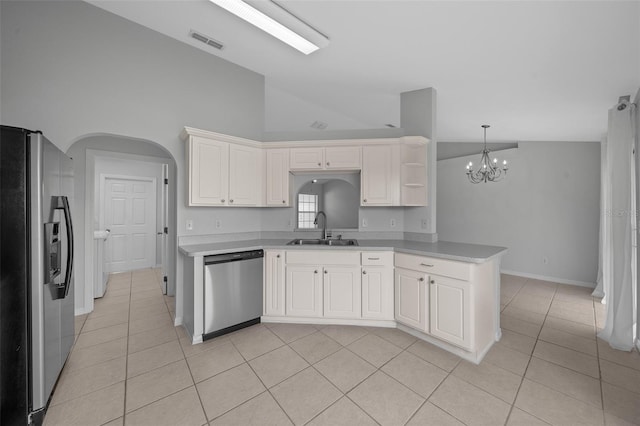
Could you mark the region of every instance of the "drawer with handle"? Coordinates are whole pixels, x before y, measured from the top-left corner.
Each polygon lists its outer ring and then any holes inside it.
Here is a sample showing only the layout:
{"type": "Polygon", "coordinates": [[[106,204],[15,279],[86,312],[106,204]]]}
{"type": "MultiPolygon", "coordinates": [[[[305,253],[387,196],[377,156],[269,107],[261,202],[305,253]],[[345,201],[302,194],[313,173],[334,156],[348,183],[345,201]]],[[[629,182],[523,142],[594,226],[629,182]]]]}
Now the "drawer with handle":
{"type": "Polygon", "coordinates": [[[443,259],[425,257],[399,253],[395,254],[395,266],[407,269],[454,278],[467,281],[470,279],[471,264],[460,262],[443,259]]]}
{"type": "Polygon", "coordinates": [[[393,252],[374,251],[372,252],[361,252],[361,261],[363,266],[386,266],[393,267],[393,252]]]}

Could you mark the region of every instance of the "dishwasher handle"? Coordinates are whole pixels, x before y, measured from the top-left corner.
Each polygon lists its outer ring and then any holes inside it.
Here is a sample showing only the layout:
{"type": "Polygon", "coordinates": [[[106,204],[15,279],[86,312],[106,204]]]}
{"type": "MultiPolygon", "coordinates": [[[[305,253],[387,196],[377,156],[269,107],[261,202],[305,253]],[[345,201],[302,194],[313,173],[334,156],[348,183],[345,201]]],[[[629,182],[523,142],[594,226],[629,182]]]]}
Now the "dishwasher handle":
{"type": "Polygon", "coordinates": [[[232,253],[228,253],[216,255],[205,256],[204,261],[205,266],[208,265],[241,261],[259,258],[264,258],[264,250],[254,250],[252,251],[238,252],[232,253]]]}

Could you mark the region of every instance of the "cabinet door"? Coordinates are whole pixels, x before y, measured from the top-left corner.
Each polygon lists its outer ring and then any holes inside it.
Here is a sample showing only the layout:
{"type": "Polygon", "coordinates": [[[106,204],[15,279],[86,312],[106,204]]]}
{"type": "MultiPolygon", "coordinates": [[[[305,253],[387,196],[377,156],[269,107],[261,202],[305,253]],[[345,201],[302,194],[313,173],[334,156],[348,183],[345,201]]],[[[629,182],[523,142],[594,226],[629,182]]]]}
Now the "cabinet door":
{"type": "Polygon", "coordinates": [[[392,173],[393,147],[389,145],[381,145],[377,146],[367,146],[363,147],[362,156],[361,188],[361,206],[388,205],[392,205],[393,201],[393,178],[392,173]]]}
{"type": "Polygon", "coordinates": [[[266,149],[266,205],[276,207],[286,207],[290,205],[289,182],[289,149],[284,148],[280,149],[266,149]]]}
{"type": "Polygon", "coordinates": [[[428,332],[427,322],[427,318],[425,310],[428,305],[425,302],[426,295],[425,290],[425,283],[426,275],[422,273],[400,268],[396,268],[395,277],[395,318],[399,322],[422,331],[428,332]]]}
{"type": "Polygon", "coordinates": [[[265,251],[265,266],[264,289],[264,315],[285,316],[285,279],[284,256],[284,251],[270,251],[265,251]]]}
{"type": "Polygon", "coordinates": [[[369,266],[362,268],[362,318],[375,319],[394,320],[394,279],[393,268],[369,266]]]}
{"type": "Polygon", "coordinates": [[[430,334],[453,344],[470,350],[472,346],[471,329],[471,314],[470,294],[471,290],[469,282],[450,278],[432,275],[430,279],[430,334]]]}
{"type": "Polygon", "coordinates": [[[290,148],[290,170],[314,170],[323,169],[324,159],[324,148],[290,148]]]}
{"type": "Polygon", "coordinates": [[[324,316],[332,318],[361,318],[361,275],[359,266],[326,266],[324,269],[324,316]]]}
{"type": "Polygon", "coordinates": [[[357,170],[361,169],[361,147],[357,146],[352,146],[350,147],[329,147],[325,148],[325,152],[324,165],[326,169],[351,170],[357,170]]]}
{"type": "Polygon", "coordinates": [[[192,135],[189,144],[189,155],[188,155],[190,175],[189,176],[189,205],[198,206],[206,206],[225,205],[228,198],[228,180],[229,176],[228,161],[229,144],[225,142],[221,142],[192,135]]]}
{"type": "Polygon", "coordinates": [[[292,316],[311,317],[322,317],[322,268],[318,266],[286,266],[286,290],[285,294],[286,304],[286,315],[292,316]]]}
{"type": "Polygon", "coordinates": [[[230,144],[229,153],[229,205],[234,206],[254,206],[258,205],[259,198],[260,166],[260,149],[241,145],[230,144]]]}

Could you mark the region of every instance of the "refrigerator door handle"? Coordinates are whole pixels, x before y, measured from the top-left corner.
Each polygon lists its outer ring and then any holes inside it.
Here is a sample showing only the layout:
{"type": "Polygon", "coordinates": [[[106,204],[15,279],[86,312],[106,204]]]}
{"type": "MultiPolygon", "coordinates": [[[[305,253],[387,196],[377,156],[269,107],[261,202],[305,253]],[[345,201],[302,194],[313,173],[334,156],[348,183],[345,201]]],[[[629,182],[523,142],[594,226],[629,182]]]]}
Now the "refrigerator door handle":
{"type": "Polygon", "coordinates": [[[73,226],[69,204],[67,196],[57,196],[55,209],[60,209],[64,211],[66,229],[67,239],[67,257],[65,279],[63,285],[59,287],[58,293],[56,298],[59,299],[65,298],[68,294],[71,284],[73,269],[74,243],[73,238],[73,226]]]}

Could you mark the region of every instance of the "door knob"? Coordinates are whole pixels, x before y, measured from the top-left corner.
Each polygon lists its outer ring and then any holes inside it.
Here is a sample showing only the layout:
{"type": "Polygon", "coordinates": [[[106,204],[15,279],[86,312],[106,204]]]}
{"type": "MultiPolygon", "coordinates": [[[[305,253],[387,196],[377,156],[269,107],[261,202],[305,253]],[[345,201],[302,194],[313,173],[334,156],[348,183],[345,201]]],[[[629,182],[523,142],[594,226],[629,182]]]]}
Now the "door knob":
{"type": "Polygon", "coordinates": [[[321,166],[321,165],[320,161],[317,165],[320,166],[321,166]]]}
{"type": "Polygon", "coordinates": [[[430,280],[430,284],[435,284],[435,280],[430,280]]]}
{"type": "Polygon", "coordinates": [[[232,199],[230,199],[229,202],[232,203],[235,201],[232,199]]]}
{"type": "Polygon", "coordinates": [[[364,270],[362,271],[363,275],[366,275],[368,273],[364,270]]]}
{"type": "Polygon", "coordinates": [[[326,165],[329,166],[330,166],[330,162],[327,162],[326,165]]]}
{"type": "Polygon", "coordinates": [[[283,202],[281,203],[286,204],[286,201],[284,200],[281,201],[283,202]]]}
{"type": "Polygon", "coordinates": [[[318,270],[316,270],[315,269],[314,274],[318,274],[318,270]]]}
{"type": "Polygon", "coordinates": [[[225,199],[221,199],[221,203],[224,203],[225,201],[225,199]]]}
{"type": "Polygon", "coordinates": [[[324,274],[327,274],[329,272],[326,270],[324,270],[324,274]]]}
{"type": "Polygon", "coordinates": [[[421,282],[425,281],[424,280],[424,277],[420,277],[419,280],[421,282]]]}
{"type": "Polygon", "coordinates": [[[365,199],[362,201],[366,203],[367,201],[367,199],[365,199]]]}

